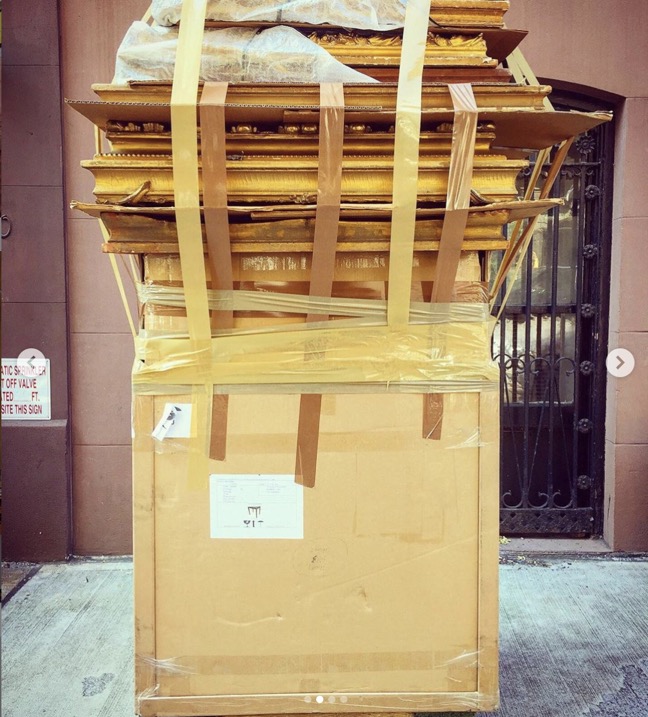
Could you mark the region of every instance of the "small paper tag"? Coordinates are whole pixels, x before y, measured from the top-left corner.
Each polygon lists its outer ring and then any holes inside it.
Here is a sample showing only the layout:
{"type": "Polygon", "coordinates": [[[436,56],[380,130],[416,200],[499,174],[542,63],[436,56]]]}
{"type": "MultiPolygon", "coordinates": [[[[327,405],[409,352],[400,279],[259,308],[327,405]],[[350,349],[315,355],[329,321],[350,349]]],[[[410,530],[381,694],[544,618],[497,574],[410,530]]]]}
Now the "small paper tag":
{"type": "Polygon", "coordinates": [[[152,437],[157,440],[162,441],[168,438],[189,438],[191,435],[191,420],[192,404],[182,404],[166,403],[160,420],[152,433],[152,437]]]}
{"type": "Polygon", "coordinates": [[[303,539],[304,534],[303,515],[303,486],[296,484],[294,475],[210,475],[210,495],[211,509],[210,532],[212,538],[247,539],[303,539]]]}

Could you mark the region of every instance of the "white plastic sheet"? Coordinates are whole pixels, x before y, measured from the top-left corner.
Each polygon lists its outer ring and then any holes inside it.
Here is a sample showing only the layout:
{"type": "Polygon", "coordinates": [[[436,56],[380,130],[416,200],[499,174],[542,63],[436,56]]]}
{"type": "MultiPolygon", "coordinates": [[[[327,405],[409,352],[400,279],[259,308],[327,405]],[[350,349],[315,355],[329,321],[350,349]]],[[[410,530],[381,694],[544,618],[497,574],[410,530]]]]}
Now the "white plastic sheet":
{"type": "MultiPolygon", "coordinates": [[[[406,0],[283,0],[208,0],[207,16],[209,20],[232,21],[301,22],[315,24],[329,24],[352,28],[362,29],[385,30],[402,27],[404,23],[406,0]]],[[[152,13],[156,22],[162,25],[176,25],[180,19],[183,0],[153,0],[152,13]]]]}
{"type": "MultiPolygon", "coordinates": [[[[252,28],[207,29],[204,36],[200,80],[212,81],[270,83],[274,82],[309,83],[331,82],[364,83],[376,81],[344,65],[297,30],[284,26],[276,26],[262,31],[252,28]]],[[[118,50],[113,84],[123,84],[131,80],[172,80],[178,41],[178,29],[173,27],[150,26],[143,22],[133,22],[118,50]]]]}

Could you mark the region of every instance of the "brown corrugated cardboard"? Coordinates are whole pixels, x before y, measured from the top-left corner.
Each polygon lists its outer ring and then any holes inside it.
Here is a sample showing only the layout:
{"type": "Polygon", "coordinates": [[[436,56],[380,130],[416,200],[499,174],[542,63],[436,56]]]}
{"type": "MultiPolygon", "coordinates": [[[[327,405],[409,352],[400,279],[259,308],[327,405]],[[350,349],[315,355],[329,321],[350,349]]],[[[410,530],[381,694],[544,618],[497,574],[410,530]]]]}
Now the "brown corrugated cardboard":
{"type": "Polygon", "coordinates": [[[497,700],[497,510],[498,396],[496,391],[446,395],[443,438],[430,442],[420,436],[420,398],[415,395],[327,395],[323,396],[317,482],[313,489],[294,486],[303,499],[302,528],[290,537],[268,537],[256,520],[273,521],[273,495],[281,498],[281,476],[293,476],[299,396],[291,395],[230,396],[227,460],[209,462],[209,475],[189,476],[191,441],[177,437],[158,441],[150,436],[168,401],[187,407],[190,397],[135,397],[135,532],[138,632],[138,652],[140,704],[143,715],[261,714],[277,712],[465,709],[491,709],[497,700]],[[213,537],[221,511],[236,502],[237,476],[262,476],[262,492],[241,497],[237,526],[257,538],[213,537]],[[226,477],[229,493],[218,493],[213,475],[226,477]]]}

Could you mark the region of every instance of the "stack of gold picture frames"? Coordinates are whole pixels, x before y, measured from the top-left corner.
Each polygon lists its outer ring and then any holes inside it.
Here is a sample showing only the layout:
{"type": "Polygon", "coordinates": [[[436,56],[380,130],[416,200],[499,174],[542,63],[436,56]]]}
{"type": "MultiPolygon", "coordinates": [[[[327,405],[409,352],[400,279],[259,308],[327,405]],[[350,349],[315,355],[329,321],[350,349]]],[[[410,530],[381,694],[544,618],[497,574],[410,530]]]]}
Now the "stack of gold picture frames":
{"type": "MultiPolygon", "coordinates": [[[[433,0],[424,59],[414,277],[424,298],[429,291],[431,269],[439,244],[446,197],[453,129],[453,107],[447,83],[471,83],[479,114],[474,152],[471,205],[462,248],[462,267],[473,266],[463,277],[482,280],[475,252],[507,249],[504,225],[545,212],[556,200],[519,201],[516,179],[528,165],[528,152],[552,146],[597,124],[602,118],[586,114],[552,112],[547,101],[550,87],[529,84],[518,74],[515,82],[505,62],[526,33],[502,28],[506,0],[433,0]]],[[[234,288],[267,290],[273,283],[295,293],[307,293],[318,190],[320,89],[316,84],[229,84],[225,106],[226,184],[234,288]]],[[[104,131],[109,149],[82,163],[94,175],[96,203],[74,202],[77,208],[101,219],[107,231],[104,252],[142,255],[147,283],[179,284],[180,276],[174,202],[174,170],[171,135],[171,82],[162,80],[93,86],[99,101],[69,103],[104,131]]],[[[359,283],[372,282],[371,292],[382,293],[376,282],[385,282],[390,233],[397,84],[403,29],[376,31],[295,22],[290,25],[341,62],[380,82],[344,85],[344,137],[334,293],[361,291],[359,283]]],[[[208,28],[251,27],[260,31],[272,24],[267,21],[229,21],[207,20],[208,28]]],[[[148,315],[177,315],[177,309],[161,308],[148,300],[148,315]]]]}
{"type": "MultiPolygon", "coordinates": [[[[377,0],[334,2],[206,2],[206,21],[199,20],[204,42],[191,71],[200,80],[187,95],[187,78],[174,66],[185,21],[176,26],[186,5],[179,0],[156,0],[152,6],[153,19],[134,23],[117,56],[119,82],[93,86],[98,100],[69,103],[106,134],[94,157],[81,163],[95,178],[95,203],[75,201],[72,206],[102,220],[105,253],[139,255],[138,286],[143,330],[187,332],[179,222],[184,185],[177,158],[197,153],[197,192],[201,221],[192,227],[202,235],[204,266],[190,281],[205,281],[213,335],[251,327],[349,318],[334,305],[312,311],[312,298],[388,301],[393,244],[404,236],[395,218],[404,202],[399,170],[414,163],[412,246],[405,289],[411,301],[487,303],[528,243],[537,217],[561,201],[548,195],[571,138],[609,118],[602,114],[554,111],[548,99],[551,88],[538,83],[517,47],[526,33],[503,27],[509,0],[431,0],[413,66],[419,84],[412,94],[410,77],[403,77],[406,3],[377,0]],[[310,77],[323,66],[327,82],[258,82],[259,77],[295,74],[301,68],[310,77]],[[457,98],[465,96],[475,125],[467,135],[459,134],[457,98]],[[541,152],[527,192],[520,197],[518,179],[533,152],[541,152]],[[262,45],[262,53],[253,50],[253,41],[274,30],[286,31],[286,46],[262,45]],[[487,252],[504,251],[498,277],[486,277],[487,252]],[[534,191],[552,146],[561,145],[543,185],[534,191]],[[467,189],[464,218],[455,222],[457,193],[467,189]],[[285,295],[310,298],[311,308],[286,300],[285,295]],[[350,70],[357,82],[328,82],[350,70]],[[400,127],[412,106],[416,106],[416,120],[400,127]],[[242,71],[244,81],[224,81],[242,71]],[[398,160],[398,145],[411,147],[398,160]],[[345,26],[331,24],[330,19],[345,18],[345,26]],[[444,227],[455,238],[443,241],[444,227]],[[130,72],[141,79],[124,81],[130,72]]],[[[442,425],[432,414],[430,424],[442,425]]]]}

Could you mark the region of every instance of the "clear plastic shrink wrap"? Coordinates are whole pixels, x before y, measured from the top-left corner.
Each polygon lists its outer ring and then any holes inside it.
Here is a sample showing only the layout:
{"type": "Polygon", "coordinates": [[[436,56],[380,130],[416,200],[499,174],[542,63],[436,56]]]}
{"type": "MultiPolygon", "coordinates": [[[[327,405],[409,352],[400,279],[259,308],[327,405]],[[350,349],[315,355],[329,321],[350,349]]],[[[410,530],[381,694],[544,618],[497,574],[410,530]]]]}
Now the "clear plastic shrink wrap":
{"type": "MultiPolygon", "coordinates": [[[[283,25],[261,31],[251,28],[207,29],[204,35],[200,79],[204,81],[271,83],[275,82],[314,83],[328,82],[367,83],[377,81],[344,65],[295,29],[283,25]]],[[[172,80],[178,42],[178,28],[151,26],[143,22],[133,22],[118,50],[113,84],[124,84],[130,80],[172,80]]]]}
{"type": "MultiPolygon", "coordinates": [[[[289,0],[282,2],[278,0],[208,0],[207,15],[208,20],[227,21],[247,21],[284,23],[299,22],[314,24],[328,24],[359,29],[386,30],[403,27],[407,0],[289,0]]],[[[152,0],[152,14],[157,23],[168,26],[177,24],[181,18],[182,0],[152,0]]]]}

